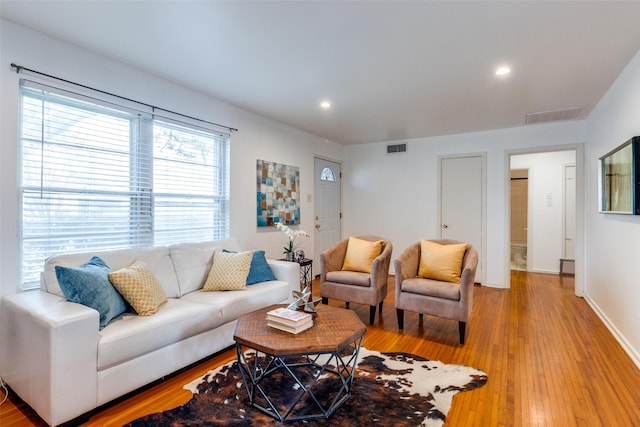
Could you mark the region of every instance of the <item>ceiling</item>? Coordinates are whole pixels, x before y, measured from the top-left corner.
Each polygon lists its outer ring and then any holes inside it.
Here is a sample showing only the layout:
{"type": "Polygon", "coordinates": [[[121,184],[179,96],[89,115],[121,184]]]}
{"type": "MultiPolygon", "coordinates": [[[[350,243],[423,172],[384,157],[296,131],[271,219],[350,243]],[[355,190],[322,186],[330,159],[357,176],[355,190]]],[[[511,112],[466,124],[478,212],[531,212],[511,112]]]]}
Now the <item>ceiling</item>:
{"type": "MultiPolygon", "coordinates": [[[[349,144],[396,140],[523,126],[526,114],[582,107],[575,119],[585,119],[640,47],[640,1],[208,1],[77,1],[0,1],[0,13],[3,17],[224,101],[341,144],[349,144]],[[497,77],[494,70],[503,64],[511,67],[511,74],[497,77]],[[332,108],[323,111],[318,103],[329,99],[332,108]]],[[[543,117],[566,119],[562,112],[543,117]]]]}

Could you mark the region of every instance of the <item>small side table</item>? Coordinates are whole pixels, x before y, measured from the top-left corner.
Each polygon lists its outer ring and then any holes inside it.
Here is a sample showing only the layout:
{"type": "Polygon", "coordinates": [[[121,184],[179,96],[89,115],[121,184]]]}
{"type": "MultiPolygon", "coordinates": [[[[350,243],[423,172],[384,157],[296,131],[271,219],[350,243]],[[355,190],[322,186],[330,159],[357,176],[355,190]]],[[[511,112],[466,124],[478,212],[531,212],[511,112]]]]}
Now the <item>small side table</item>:
{"type": "MultiPolygon", "coordinates": [[[[313,278],[312,267],[313,259],[305,258],[299,261],[295,260],[289,262],[297,262],[300,266],[300,289],[303,290],[305,286],[308,286],[310,291],[312,292],[312,284],[313,278]]],[[[285,261],[285,258],[279,260],[285,261]]]]}

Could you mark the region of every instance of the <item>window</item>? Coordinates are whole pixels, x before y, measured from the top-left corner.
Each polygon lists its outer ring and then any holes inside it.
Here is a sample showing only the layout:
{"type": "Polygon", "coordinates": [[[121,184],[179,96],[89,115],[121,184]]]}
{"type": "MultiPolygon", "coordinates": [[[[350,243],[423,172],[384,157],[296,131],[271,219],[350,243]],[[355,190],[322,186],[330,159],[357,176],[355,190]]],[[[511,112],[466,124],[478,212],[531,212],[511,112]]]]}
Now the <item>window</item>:
{"type": "Polygon", "coordinates": [[[21,235],[22,289],[37,287],[45,259],[56,254],[168,244],[187,241],[215,240],[228,237],[229,219],[229,137],[207,129],[110,104],[24,80],[21,84],[22,117],[21,136],[21,235]]]}
{"type": "Polygon", "coordinates": [[[335,182],[336,178],[334,173],[330,168],[326,167],[322,170],[320,178],[323,181],[330,181],[335,182]]]}

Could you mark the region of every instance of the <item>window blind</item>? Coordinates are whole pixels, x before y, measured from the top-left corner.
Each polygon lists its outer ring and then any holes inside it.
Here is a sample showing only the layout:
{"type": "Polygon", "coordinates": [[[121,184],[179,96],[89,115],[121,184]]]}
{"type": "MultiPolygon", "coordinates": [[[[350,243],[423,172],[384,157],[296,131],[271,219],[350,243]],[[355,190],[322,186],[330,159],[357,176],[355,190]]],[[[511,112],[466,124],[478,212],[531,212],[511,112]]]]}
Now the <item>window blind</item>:
{"type": "Polygon", "coordinates": [[[21,205],[22,211],[21,232],[22,288],[37,287],[45,258],[62,253],[72,253],[228,238],[229,216],[229,136],[193,125],[172,120],[68,92],[53,90],[22,80],[21,85],[21,205]]]}

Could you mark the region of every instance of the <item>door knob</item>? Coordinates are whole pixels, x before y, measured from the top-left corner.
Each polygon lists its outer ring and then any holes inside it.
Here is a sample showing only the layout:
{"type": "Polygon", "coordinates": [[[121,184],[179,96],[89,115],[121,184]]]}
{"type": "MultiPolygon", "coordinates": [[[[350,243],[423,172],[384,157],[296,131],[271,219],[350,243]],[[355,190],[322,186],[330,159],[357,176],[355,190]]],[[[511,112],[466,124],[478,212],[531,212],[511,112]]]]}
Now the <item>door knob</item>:
{"type": "Polygon", "coordinates": [[[316,224],[315,227],[317,229],[319,229],[321,227],[320,224],[316,224]]]}

